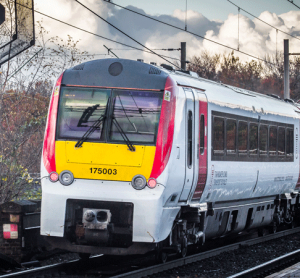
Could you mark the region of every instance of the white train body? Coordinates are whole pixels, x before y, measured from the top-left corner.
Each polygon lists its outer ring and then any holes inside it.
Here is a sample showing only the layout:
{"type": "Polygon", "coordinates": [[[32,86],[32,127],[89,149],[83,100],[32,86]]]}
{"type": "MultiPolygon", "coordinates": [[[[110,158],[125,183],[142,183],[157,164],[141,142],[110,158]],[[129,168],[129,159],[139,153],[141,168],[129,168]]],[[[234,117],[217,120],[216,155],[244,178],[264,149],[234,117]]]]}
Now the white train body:
{"type": "MultiPolygon", "coordinates": [[[[42,180],[42,207],[41,232],[54,246],[82,253],[131,254],[145,253],[156,248],[172,248],[179,251],[189,243],[204,242],[205,239],[262,227],[292,222],[299,202],[298,192],[299,180],[299,109],[292,103],[244,90],[138,62],[126,60],[107,59],[84,63],[80,70],[68,69],[60,78],[56,84],[50,106],[46,131],[41,170],[42,180]],[[66,109],[70,92],[76,96],[78,90],[93,90],[97,93],[110,95],[105,113],[105,121],[111,123],[99,127],[106,131],[106,139],[85,138],[80,147],[75,147],[81,136],[70,139],[59,125],[66,121],[67,115],[74,107],[66,109]],[[131,123],[139,112],[139,123],[149,124],[145,108],[138,107],[142,101],[135,103],[136,111],[129,118],[124,107],[119,109],[123,114],[119,118],[124,132],[129,138],[134,130],[142,139],[155,138],[145,144],[122,138],[114,142],[109,138],[113,138],[114,111],[112,107],[120,100],[136,99],[145,95],[151,101],[160,93],[160,100],[154,100],[161,104],[157,119],[160,123],[153,138],[151,132],[138,132],[139,124],[131,123]],[[70,185],[63,185],[63,171],[69,171],[74,178],[70,185]],[[137,190],[132,186],[135,182],[143,189],[137,190]],[[131,144],[136,151],[129,151],[131,144]],[[49,175],[54,171],[52,182],[49,175]],[[59,180],[55,180],[56,175],[60,175],[59,180]],[[133,91],[140,91],[135,96],[133,91]],[[111,70],[113,64],[116,71],[111,70]]],[[[82,122],[87,123],[93,112],[87,116],[81,115],[82,122]]],[[[91,127],[83,124],[85,133],[91,127]]],[[[67,183],[70,176],[66,176],[67,183]]]]}

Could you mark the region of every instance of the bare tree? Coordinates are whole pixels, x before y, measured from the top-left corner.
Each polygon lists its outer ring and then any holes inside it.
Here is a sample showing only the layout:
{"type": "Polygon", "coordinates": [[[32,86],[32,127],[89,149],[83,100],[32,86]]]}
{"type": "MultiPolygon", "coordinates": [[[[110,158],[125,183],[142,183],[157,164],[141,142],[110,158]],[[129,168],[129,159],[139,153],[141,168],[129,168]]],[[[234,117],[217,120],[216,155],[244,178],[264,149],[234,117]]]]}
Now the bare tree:
{"type": "Polygon", "coordinates": [[[10,61],[2,67],[0,75],[1,79],[0,102],[0,132],[1,136],[0,145],[0,203],[23,196],[26,191],[31,189],[34,181],[32,173],[38,173],[39,171],[43,137],[44,133],[48,107],[53,84],[58,75],[67,68],[84,61],[88,58],[94,58],[91,56],[86,56],[87,52],[80,51],[77,45],[79,41],[74,41],[70,35],[66,40],[57,37],[45,39],[48,34],[44,28],[42,22],[37,22],[37,38],[36,45],[10,61]]]}

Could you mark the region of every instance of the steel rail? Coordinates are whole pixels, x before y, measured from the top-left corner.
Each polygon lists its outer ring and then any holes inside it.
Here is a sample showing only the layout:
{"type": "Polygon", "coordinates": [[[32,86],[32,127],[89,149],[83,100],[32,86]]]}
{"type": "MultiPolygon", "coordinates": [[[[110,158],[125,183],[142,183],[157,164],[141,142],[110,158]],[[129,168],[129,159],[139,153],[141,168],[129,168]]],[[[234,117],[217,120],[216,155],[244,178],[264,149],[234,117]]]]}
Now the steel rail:
{"type": "Polygon", "coordinates": [[[79,259],[75,259],[77,260],[74,260],[66,262],[58,263],[46,266],[33,268],[34,269],[28,269],[16,272],[13,272],[8,274],[0,275],[1,278],[21,277],[25,277],[31,275],[35,275],[42,274],[45,272],[50,273],[47,271],[53,271],[62,269],[65,267],[69,267],[78,263],[79,259]]]}
{"type": "MultiPolygon", "coordinates": [[[[230,251],[238,249],[242,246],[249,246],[268,241],[278,238],[293,234],[300,232],[300,227],[295,229],[287,230],[266,236],[239,242],[215,249],[196,254],[179,259],[173,260],[164,264],[160,264],[129,272],[113,276],[110,278],[139,278],[172,269],[209,258],[216,256],[224,252],[230,251]]],[[[29,269],[2,275],[0,275],[0,278],[23,277],[30,277],[30,275],[38,275],[55,271],[64,271],[68,268],[72,268],[72,266],[76,266],[81,260],[80,259],[76,259],[71,261],[66,262],[58,263],[51,265],[29,269]]],[[[99,255],[91,257],[90,261],[99,257],[99,255]]],[[[299,252],[300,255],[300,249],[299,252]]]]}
{"type": "MultiPolygon", "coordinates": [[[[272,260],[257,266],[244,271],[228,277],[229,278],[240,278],[253,277],[260,276],[269,271],[273,270],[277,268],[288,263],[291,265],[296,263],[300,256],[300,249],[297,250],[292,252],[272,260]]],[[[286,266],[283,267],[286,268],[286,266]]],[[[265,277],[265,276],[266,275],[262,276],[265,277]]]]}
{"type": "MultiPolygon", "coordinates": [[[[83,260],[79,259],[74,259],[74,260],[57,263],[50,265],[40,267],[36,267],[32,269],[28,269],[14,272],[8,274],[0,275],[1,278],[22,277],[29,277],[32,275],[40,275],[45,273],[49,275],[49,271],[63,271],[67,268],[73,268],[71,267],[76,266],[83,260]]],[[[88,260],[96,260],[103,255],[94,255],[88,260]]],[[[20,265],[27,267],[25,266],[30,265],[30,261],[26,263],[20,265]]],[[[33,263],[35,264],[39,261],[35,261],[33,263]]]]}
{"type": "Polygon", "coordinates": [[[171,261],[164,264],[160,264],[126,273],[113,276],[110,278],[140,278],[146,276],[155,274],[182,266],[216,256],[224,252],[230,251],[238,249],[242,246],[249,246],[265,242],[282,237],[300,232],[300,227],[293,229],[284,231],[262,237],[252,239],[232,244],[212,250],[182,258],[171,261]]]}

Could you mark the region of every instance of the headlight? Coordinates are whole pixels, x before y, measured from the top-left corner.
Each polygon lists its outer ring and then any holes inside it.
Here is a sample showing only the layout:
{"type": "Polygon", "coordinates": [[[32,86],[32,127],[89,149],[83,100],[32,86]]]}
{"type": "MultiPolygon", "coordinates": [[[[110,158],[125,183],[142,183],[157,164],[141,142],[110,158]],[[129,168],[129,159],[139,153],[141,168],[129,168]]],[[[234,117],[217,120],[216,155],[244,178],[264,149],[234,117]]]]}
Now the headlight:
{"type": "Polygon", "coordinates": [[[59,179],[62,184],[67,186],[73,183],[74,179],[74,178],[73,174],[69,171],[65,170],[66,171],[62,171],[59,176],[59,179]]]}
{"type": "Polygon", "coordinates": [[[147,182],[145,177],[141,175],[137,175],[133,177],[132,181],[132,185],[134,189],[139,190],[144,189],[147,183],[147,182]]]}
{"type": "Polygon", "coordinates": [[[95,219],[95,215],[94,211],[90,210],[86,210],[84,213],[83,217],[87,222],[91,222],[95,219]]]}

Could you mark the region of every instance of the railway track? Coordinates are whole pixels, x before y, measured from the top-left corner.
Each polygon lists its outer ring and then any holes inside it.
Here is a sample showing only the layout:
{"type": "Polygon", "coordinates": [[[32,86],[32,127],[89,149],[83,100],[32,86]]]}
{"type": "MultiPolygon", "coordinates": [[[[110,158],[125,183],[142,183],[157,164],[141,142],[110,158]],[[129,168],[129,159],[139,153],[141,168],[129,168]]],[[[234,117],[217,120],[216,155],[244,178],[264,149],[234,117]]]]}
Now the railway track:
{"type": "MultiPolygon", "coordinates": [[[[164,264],[146,266],[137,266],[141,268],[133,271],[129,271],[133,268],[129,265],[126,267],[122,266],[111,273],[99,269],[100,260],[99,256],[95,256],[88,261],[89,268],[95,267],[99,268],[94,272],[102,275],[101,277],[122,278],[128,277],[135,278],[153,275],[176,268],[179,268],[189,264],[201,261],[218,255],[224,252],[235,250],[240,248],[240,247],[253,245],[279,238],[300,232],[300,227],[290,230],[286,230],[278,233],[234,243],[228,245],[185,257],[185,258],[171,260],[171,261],[164,264]],[[115,274],[113,273],[121,273],[122,274],[115,274]]],[[[81,269],[81,272],[87,269],[87,261],[77,260],[59,263],[52,265],[41,267],[37,267],[7,274],[1,275],[0,278],[23,277],[39,277],[43,275],[54,275],[58,278],[60,273],[74,272],[74,269],[81,269]]],[[[234,277],[255,277],[253,276],[231,276],[234,277]]],[[[84,277],[84,274],[78,274],[78,277],[84,277]]],[[[300,256],[300,250],[298,255],[300,256]]]]}
{"type": "Polygon", "coordinates": [[[235,243],[230,245],[219,248],[201,253],[193,255],[183,258],[171,261],[164,264],[152,266],[147,268],[134,271],[114,276],[110,278],[138,278],[146,276],[151,275],[165,271],[178,267],[180,267],[209,258],[216,256],[224,252],[235,250],[243,246],[249,246],[257,244],[289,235],[300,232],[300,228],[295,228],[297,229],[288,230],[276,233],[277,234],[271,234],[266,236],[235,243]]]}
{"type": "Polygon", "coordinates": [[[270,261],[244,271],[228,277],[229,278],[248,278],[255,277],[257,278],[262,277],[266,277],[266,276],[279,271],[288,267],[298,262],[299,262],[300,256],[300,248],[299,250],[292,252],[278,258],[274,259],[270,261]]]}

